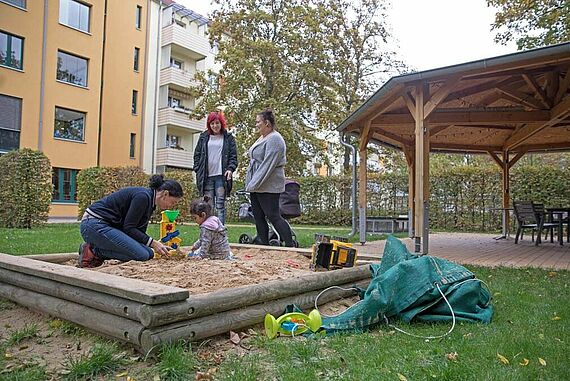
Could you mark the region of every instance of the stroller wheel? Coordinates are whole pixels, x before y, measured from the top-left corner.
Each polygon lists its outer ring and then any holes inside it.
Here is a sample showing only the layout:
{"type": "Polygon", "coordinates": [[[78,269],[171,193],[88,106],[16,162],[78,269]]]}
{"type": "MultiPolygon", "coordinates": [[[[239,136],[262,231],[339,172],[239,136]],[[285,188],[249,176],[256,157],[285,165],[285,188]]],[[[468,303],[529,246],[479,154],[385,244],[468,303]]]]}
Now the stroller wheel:
{"type": "Polygon", "coordinates": [[[251,244],[253,240],[252,239],[248,234],[244,233],[242,234],[241,234],[238,241],[242,244],[251,244]]]}
{"type": "Polygon", "coordinates": [[[294,246],[295,248],[299,248],[299,244],[298,241],[294,240],[293,239],[294,246]]]}
{"type": "Polygon", "coordinates": [[[272,239],[270,240],[269,241],[269,245],[272,246],[281,246],[280,242],[278,242],[280,241],[276,239],[272,239]]]}

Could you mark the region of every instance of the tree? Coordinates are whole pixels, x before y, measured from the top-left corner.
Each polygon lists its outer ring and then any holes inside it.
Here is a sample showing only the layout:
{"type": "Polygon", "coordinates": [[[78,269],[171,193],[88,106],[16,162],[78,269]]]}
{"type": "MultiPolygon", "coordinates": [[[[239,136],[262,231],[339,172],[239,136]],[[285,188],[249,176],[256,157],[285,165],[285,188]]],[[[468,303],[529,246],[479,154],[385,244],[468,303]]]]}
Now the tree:
{"type": "Polygon", "coordinates": [[[497,30],[504,28],[507,30],[499,32],[495,38],[498,43],[504,43],[515,40],[519,50],[555,44],[570,40],[570,2],[566,0],[487,0],[487,5],[498,8],[492,29],[497,30]]]}

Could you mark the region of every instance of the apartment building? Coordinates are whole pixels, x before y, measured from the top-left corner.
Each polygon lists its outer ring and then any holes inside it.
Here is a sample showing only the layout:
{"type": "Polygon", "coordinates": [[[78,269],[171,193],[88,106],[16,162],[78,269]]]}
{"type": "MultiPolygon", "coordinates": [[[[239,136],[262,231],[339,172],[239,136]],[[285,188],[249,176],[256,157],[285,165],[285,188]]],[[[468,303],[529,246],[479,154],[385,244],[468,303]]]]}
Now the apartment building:
{"type": "MultiPolygon", "coordinates": [[[[193,152],[200,132],[205,130],[206,119],[196,120],[191,118],[190,114],[198,100],[191,95],[190,89],[195,80],[195,74],[199,71],[206,72],[210,69],[216,70],[214,63],[215,50],[211,48],[207,34],[208,19],[176,3],[167,0],[160,12],[160,20],[152,25],[159,25],[158,50],[153,69],[155,81],[148,81],[147,92],[149,96],[145,125],[145,136],[154,137],[152,142],[149,138],[145,144],[145,152],[153,153],[144,157],[143,167],[146,172],[162,172],[169,168],[182,169],[191,169],[193,165],[193,152]]],[[[149,77],[153,76],[149,71],[149,77]]]]}
{"type": "Polygon", "coordinates": [[[50,160],[53,168],[53,200],[50,211],[51,217],[77,215],[76,176],[80,169],[99,165],[140,165],[141,155],[143,87],[145,82],[145,63],[147,32],[147,10],[154,1],[140,0],[107,1],[103,0],[0,0],[0,152],[26,147],[43,151],[50,160]]]}

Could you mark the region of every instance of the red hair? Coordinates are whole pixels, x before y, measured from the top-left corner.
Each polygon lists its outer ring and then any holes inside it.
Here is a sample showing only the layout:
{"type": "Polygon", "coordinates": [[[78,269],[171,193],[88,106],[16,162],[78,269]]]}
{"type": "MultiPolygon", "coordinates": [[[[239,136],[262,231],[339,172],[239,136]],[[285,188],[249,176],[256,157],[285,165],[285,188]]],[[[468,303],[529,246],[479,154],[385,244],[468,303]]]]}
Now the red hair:
{"type": "Polygon", "coordinates": [[[207,119],[207,123],[206,127],[210,135],[214,134],[210,126],[211,123],[216,120],[220,122],[221,126],[221,131],[219,132],[223,133],[223,131],[227,129],[226,125],[226,121],[222,113],[220,112],[212,112],[208,115],[207,119]]]}

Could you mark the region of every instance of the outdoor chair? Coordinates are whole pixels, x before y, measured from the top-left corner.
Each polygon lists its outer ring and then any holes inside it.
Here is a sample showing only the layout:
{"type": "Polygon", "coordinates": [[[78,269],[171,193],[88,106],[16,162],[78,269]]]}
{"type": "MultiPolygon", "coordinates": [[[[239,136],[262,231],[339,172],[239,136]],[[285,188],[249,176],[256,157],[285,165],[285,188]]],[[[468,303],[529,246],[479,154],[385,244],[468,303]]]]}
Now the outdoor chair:
{"type": "Polygon", "coordinates": [[[552,229],[561,225],[559,223],[549,222],[545,222],[545,218],[541,218],[541,215],[536,210],[532,202],[523,201],[513,202],[514,212],[517,222],[517,230],[515,238],[515,244],[517,244],[520,236],[522,240],[522,235],[525,229],[531,229],[532,239],[534,242],[534,232],[537,231],[537,237],[535,242],[535,246],[541,243],[541,234],[543,229],[552,229]]]}
{"type": "Polygon", "coordinates": [[[544,223],[553,223],[553,225],[549,227],[551,228],[546,228],[545,227],[546,231],[544,238],[546,240],[548,236],[549,231],[550,233],[550,243],[554,242],[553,239],[554,226],[558,227],[558,222],[554,223],[552,219],[552,215],[548,214],[546,211],[543,203],[538,203],[532,202],[536,214],[539,219],[544,223]]]}

